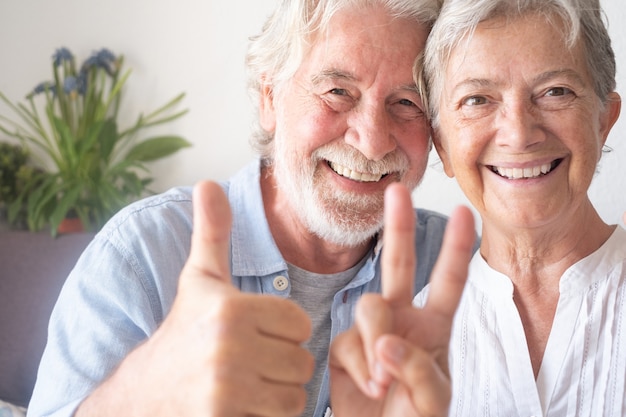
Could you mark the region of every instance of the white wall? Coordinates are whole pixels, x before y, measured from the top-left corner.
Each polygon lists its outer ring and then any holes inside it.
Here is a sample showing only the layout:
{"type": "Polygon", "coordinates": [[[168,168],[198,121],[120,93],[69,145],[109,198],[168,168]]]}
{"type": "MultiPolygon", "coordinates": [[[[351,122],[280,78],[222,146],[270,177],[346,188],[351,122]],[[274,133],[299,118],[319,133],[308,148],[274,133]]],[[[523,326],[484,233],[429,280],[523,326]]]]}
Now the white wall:
{"type": "MultiPolygon", "coordinates": [[[[50,78],[50,57],[56,48],[66,45],[82,61],[94,50],[104,47],[125,55],[127,68],[133,68],[124,101],[127,121],[133,120],[140,111],[148,111],[182,91],[188,93],[183,103],[191,111],[185,117],[166,127],[164,131],[181,134],[194,143],[193,147],[152,165],[156,181],[153,188],[162,191],[174,185],[191,184],[203,178],[226,179],[253,157],[248,142],[251,120],[251,108],[245,87],[244,58],[248,37],[258,32],[276,0],[252,0],[232,2],[221,0],[108,0],[104,2],[92,0],[0,0],[0,91],[17,101],[39,82],[50,78]]],[[[590,190],[591,197],[605,220],[611,223],[621,222],[621,214],[626,208],[626,109],[607,142],[614,150],[604,156],[599,173],[590,190]]],[[[415,205],[448,213],[458,204],[466,201],[453,179],[446,178],[433,152],[424,182],[414,195],[415,205]]],[[[621,0],[601,0],[609,18],[611,32],[618,61],[618,90],[626,98],[626,15],[621,0]]]]}

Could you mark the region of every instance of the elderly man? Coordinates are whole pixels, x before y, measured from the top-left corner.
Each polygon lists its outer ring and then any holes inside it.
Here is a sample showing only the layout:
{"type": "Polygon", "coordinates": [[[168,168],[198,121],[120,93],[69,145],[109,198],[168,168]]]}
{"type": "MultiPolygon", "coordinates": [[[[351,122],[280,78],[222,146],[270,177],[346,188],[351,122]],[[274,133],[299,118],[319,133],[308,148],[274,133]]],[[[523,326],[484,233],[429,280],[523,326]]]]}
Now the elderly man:
{"type": "MultiPolygon", "coordinates": [[[[224,184],[204,183],[192,188],[179,188],[129,206],[108,223],[84,253],[66,283],[51,318],[50,333],[29,411],[30,415],[221,416],[324,416],[329,405],[328,349],[331,340],[352,325],[355,302],[366,292],[381,292],[381,258],[384,194],[390,184],[398,182],[405,186],[391,187],[390,204],[400,207],[392,212],[388,239],[416,247],[417,270],[389,257],[387,271],[390,279],[396,273],[410,280],[416,292],[426,284],[441,246],[446,218],[433,212],[418,209],[416,226],[408,192],[419,184],[426,167],[430,143],[430,126],[413,72],[438,9],[438,0],[368,0],[356,1],[284,0],[252,43],[248,57],[252,90],[257,94],[259,129],[255,144],[261,157],[224,184]]],[[[474,234],[468,215],[456,249],[461,267],[468,262],[474,234]]],[[[352,382],[337,379],[337,386],[350,390],[352,382]]]]}

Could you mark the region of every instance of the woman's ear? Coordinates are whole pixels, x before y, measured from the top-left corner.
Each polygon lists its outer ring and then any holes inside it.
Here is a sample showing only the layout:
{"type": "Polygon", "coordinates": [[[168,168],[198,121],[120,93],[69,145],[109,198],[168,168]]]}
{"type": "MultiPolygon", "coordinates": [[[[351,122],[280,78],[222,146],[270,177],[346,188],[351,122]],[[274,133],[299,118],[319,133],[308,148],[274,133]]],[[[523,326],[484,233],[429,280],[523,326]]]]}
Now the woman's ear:
{"type": "Polygon", "coordinates": [[[261,127],[268,132],[274,132],[276,125],[276,116],[274,104],[274,89],[272,84],[268,82],[264,76],[261,81],[259,112],[259,119],[261,127]]]}
{"type": "Polygon", "coordinates": [[[451,164],[449,154],[446,147],[445,141],[441,137],[440,133],[436,129],[432,129],[432,134],[433,142],[440,159],[443,163],[444,171],[450,178],[454,177],[454,171],[451,164]]]}
{"type": "Polygon", "coordinates": [[[618,119],[621,111],[621,97],[617,92],[613,92],[609,94],[607,102],[605,108],[602,112],[600,116],[600,132],[602,139],[602,145],[604,145],[610,132],[610,131],[618,119]]]}

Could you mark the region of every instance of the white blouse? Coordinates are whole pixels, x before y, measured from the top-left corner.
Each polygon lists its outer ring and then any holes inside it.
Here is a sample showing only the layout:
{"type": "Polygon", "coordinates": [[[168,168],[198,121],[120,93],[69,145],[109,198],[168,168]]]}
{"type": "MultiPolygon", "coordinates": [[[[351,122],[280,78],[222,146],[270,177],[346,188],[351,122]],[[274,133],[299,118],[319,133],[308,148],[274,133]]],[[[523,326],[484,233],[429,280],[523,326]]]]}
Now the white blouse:
{"type": "MultiPolygon", "coordinates": [[[[626,378],[626,231],[618,226],[607,242],[598,250],[569,268],[560,279],[560,295],[553,324],[537,379],[534,377],[522,323],[513,299],[513,285],[509,278],[490,268],[478,252],[472,260],[468,280],[454,323],[450,349],[450,369],[453,380],[453,395],[449,416],[494,416],[557,417],[568,416],[589,417],[626,416],[625,386],[626,378]]],[[[427,294],[427,287],[414,300],[415,305],[423,305],[427,294]]]]}

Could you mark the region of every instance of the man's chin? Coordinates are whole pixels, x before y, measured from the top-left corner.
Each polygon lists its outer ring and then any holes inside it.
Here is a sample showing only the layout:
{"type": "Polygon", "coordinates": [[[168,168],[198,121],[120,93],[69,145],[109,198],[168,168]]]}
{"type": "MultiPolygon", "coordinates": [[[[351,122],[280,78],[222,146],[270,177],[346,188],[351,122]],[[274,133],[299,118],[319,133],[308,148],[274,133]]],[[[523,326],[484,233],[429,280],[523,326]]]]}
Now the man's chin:
{"type": "Polygon", "coordinates": [[[341,247],[353,248],[358,247],[370,241],[378,233],[379,229],[356,232],[352,231],[348,233],[347,231],[340,231],[339,229],[335,229],[329,233],[321,233],[313,232],[319,237],[325,241],[341,247]]]}
{"type": "Polygon", "coordinates": [[[382,228],[382,221],[379,216],[376,220],[371,219],[358,221],[354,217],[342,219],[335,216],[331,219],[327,218],[323,219],[310,219],[305,220],[308,228],[313,234],[326,241],[344,247],[357,247],[371,240],[382,228]]]}

